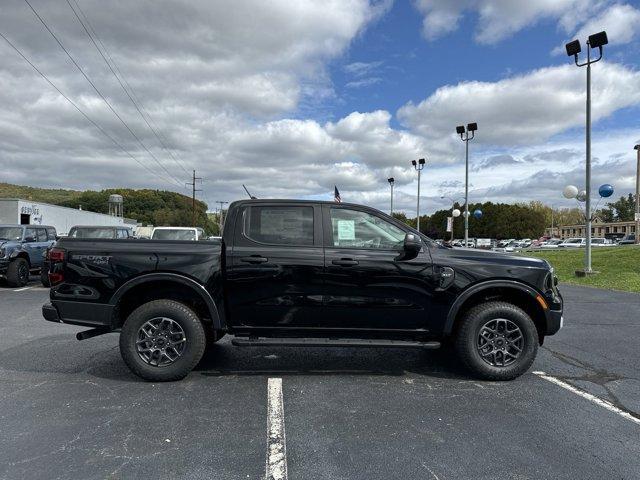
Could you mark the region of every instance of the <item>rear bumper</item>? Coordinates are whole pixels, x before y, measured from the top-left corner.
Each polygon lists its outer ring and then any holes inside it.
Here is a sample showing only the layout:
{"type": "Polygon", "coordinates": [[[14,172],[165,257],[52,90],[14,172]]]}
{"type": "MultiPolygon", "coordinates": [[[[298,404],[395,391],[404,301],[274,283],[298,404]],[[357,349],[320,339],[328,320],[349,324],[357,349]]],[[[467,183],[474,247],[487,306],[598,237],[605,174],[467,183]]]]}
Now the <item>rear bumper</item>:
{"type": "Polygon", "coordinates": [[[53,322],[93,327],[105,327],[112,328],[113,305],[71,301],[64,301],[54,300],[50,303],[44,304],[42,308],[42,314],[45,320],[53,322]]]}

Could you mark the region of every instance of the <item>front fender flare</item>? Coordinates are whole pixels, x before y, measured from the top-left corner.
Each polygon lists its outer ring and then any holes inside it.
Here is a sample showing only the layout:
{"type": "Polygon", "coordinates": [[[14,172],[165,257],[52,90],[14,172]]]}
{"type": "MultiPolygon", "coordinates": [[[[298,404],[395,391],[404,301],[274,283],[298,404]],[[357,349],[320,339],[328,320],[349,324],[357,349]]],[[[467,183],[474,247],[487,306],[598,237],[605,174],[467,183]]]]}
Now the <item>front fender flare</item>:
{"type": "Polygon", "coordinates": [[[502,279],[500,280],[490,280],[474,284],[462,292],[457,298],[449,310],[443,332],[446,336],[452,333],[453,328],[456,317],[460,309],[467,300],[473,295],[490,288],[506,288],[515,289],[528,294],[534,298],[541,293],[531,286],[515,280],[502,279]]]}
{"type": "Polygon", "coordinates": [[[168,281],[180,283],[187,286],[200,296],[205,303],[211,317],[214,328],[217,330],[224,328],[219,312],[219,310],[214,300],[206,289],[200,284],[191,278],[181,275],[173,273],[148,273],[135,278],[128,281],[118,288],[109,302],[110,305],[116,306],[120,301],[126,292],[137,286],[150,281],[168,281]]]}

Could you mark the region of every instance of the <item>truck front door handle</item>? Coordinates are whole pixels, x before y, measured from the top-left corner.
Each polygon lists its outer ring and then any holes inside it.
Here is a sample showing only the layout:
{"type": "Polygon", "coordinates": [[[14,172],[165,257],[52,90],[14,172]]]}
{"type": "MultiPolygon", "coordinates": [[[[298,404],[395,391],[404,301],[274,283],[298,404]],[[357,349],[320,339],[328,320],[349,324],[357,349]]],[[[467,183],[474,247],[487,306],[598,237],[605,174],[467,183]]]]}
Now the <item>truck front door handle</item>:
{"type": "Polygon", "coordinates": [[[259,255],[254,255],[247,257],[243,257],[240,259],[242,262],[256,264],[264,263],[268,261],[268,259],[259,255]]]}
{"type": "Polygon", "coordinates": [[[343,266],[353,266],[358,265],[359,262],[356,260],[348,258],[344,258],[340,259],[336,259],[332,261],[333,266],[334,265],[343,266]]]}

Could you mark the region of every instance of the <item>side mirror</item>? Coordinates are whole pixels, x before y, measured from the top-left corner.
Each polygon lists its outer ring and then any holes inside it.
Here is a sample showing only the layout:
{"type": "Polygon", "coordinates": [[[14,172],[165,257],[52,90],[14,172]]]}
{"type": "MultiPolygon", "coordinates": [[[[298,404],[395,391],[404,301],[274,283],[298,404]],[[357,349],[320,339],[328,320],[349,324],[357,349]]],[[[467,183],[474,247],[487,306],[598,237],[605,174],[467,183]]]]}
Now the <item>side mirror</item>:
{"type": "Polygon", "coordinates": [[[400,254],[395,260],[410,260],[417,257],[419,253],[422,248],[422,241],[418,235],[410,232],[406,233],[404,240],[402,252],[400,254]]]}

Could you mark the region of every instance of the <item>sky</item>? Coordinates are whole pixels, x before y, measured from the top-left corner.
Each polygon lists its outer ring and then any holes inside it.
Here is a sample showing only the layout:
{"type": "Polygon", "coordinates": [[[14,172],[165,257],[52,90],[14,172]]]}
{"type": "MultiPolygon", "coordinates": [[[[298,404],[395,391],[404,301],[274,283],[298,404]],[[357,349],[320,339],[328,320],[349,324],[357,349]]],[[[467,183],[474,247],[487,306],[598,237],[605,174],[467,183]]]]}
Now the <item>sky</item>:
{"type": "Polygon", "coordinates": [[[102,1],[96,0],[4,0],[0,12],[0,145],[0,181],[49,188],[96,189],[120,187],[167,189],[187,194],[192,169],[203,179],[198,196],[213,209],[216,201],[246,198],[242,183],[258,198],[307,198],[332,200],[335,184],[344,200],[389,210],[389,177],[395,177],[394,208],[415,216],[417,177],[410,160],[426,158],[421,185],[421,214],[445,208],[464,195],[464,144],[455,133],[455,126],[477,121],[479,129],[470,144],[469,202],[515,202],[537,200],[556,207],[575,206],[560,193],[568,183],[584,188],[585,144],[585,68],[577,68],[564,51],[564,43],[579,38],[585,56],[587,36],[606,29],[609,40],[602,60],[592,66],[593,184],[612,183],[616,198],[635,189],[635,144],[640,142],[640,2],[601,0],[413,0],[327,0],[321,1],[173,0],[102,1]],[[39,75],[8,41],[46,77],[39,75]]]}

